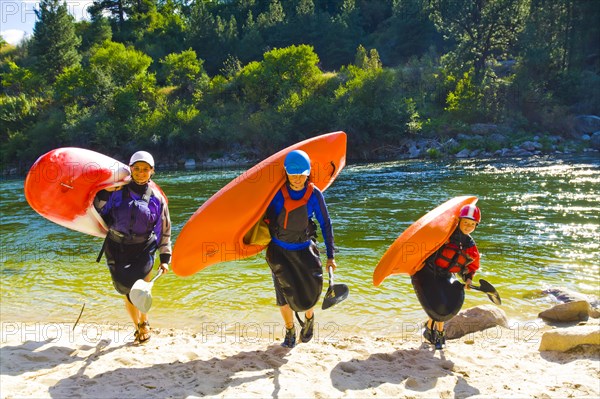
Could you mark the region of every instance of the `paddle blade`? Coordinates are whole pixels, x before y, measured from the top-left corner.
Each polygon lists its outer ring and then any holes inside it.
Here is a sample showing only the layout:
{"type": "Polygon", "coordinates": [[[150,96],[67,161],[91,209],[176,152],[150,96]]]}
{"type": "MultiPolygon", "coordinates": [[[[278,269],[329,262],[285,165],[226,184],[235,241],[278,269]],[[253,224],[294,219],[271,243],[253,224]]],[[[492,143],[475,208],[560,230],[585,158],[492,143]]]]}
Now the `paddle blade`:
{"type": "Polygon", "coordinates": [[[497,305],[501,305],[501,299],[499,294],[495,288],[493,287],[494,286],[485,280],[481,279],[479,281],[481,290],[487,294],[489,298],[493,303],[497,305]]]}
{"type": "Polygon", "coordinates": [[[133,286],[129,294],[129,297],[132,303],[143,313],[148,313],[152,305],[152,296],[151,292],[152,284],[140,279],[133,286]]]}
{"type": "Polygon", "coordinates": [[[349,294],[349,289],[347,285],[343,284],[336,284],[332,286],[330,285],[327,291],[324,299],[322,305],[323,310],[330,308],[336,304],[341,302],[347,298],[349,294]]]}

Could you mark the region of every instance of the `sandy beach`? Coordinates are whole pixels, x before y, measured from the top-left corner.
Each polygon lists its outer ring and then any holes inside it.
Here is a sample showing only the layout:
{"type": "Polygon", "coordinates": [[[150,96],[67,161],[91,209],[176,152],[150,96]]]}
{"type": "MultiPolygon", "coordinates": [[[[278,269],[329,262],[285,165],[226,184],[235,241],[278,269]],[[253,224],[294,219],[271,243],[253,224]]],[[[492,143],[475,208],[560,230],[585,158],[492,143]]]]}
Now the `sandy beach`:
{"type": "MultiPolygon", "coordinates": [[[[538,351],[541,335],[552,328],[541,323],[518,325],[513,329],[494,328],[449,341],[446,349],[438,352],[423,342],[419,331],[407,331],[397,336],[365,337],[349,334],[319,334],[313,341],[288,349],[280,347],[282,333],[275,328],[258,336],[250,325],[225,332],[211,327],[200,331],[154,328],[151,340],[143,345],[133,343],[133,329],[126,325],[79,324],[73,331],[69,324],[2,323],[0,392],[2,398],[184,398],[205,397],[360,398],[369,397],[436,398],[559,398],[600,397],[600,354],[597,348],[578,348],[566,353],[538,351]]],[[[598,320],[590,319],[589,323],[598,324],[598,320]]]]}

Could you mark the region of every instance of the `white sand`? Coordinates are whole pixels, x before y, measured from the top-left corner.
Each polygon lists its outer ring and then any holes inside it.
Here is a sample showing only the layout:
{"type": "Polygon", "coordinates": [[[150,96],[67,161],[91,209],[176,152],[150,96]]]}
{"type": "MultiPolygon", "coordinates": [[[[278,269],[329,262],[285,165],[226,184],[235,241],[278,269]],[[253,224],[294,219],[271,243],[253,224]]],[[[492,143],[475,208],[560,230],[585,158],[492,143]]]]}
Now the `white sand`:
{"type": "Polygon", "coordinates": [[[335,398],[340,397],[465,398],[469,397],[540,398],[600,397],[600,358],[598,350],[578,349],[566,354],[538,351],[542,330],[528,325],[519,330],[495,329],[450,341],[444,351],[434,351],[430,345],[423,343],[418,332],[398,337],[365,338],[352,335],[318,339],[290,350],[280,346],[282,334],[278,331],[256,339],[249,331],[230,331],[227,335],[213,331],[198,332],[168,329],[154,329],[152,339],[144,345],[133,345],[132,329],[87,324],[79,325],[73,333],[67,324],[34,324],[2,323],[0,394],[2,398],[126,398],[251,397],[335,398]]]}

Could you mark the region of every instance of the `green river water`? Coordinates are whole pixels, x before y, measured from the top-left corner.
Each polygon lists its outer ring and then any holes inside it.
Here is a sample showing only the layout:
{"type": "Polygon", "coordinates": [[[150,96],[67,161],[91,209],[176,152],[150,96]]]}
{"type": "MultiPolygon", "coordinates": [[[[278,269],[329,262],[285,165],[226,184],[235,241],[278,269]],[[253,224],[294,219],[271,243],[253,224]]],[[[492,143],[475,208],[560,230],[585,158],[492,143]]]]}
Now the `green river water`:
{"type": "MultiPolygon", "coordinates": [[[[321,337],[341,333],[364,334],[370,336],[402,334],[426,318],[415,296],[408,275],[391,276],[379,287],[372,286],[372,273],[380,257],[401,232],[422,215],[453,196],[477,195],[484,219],[473,235],[482,254],[481,268],[475,280],[485,278],[497,288],[503,299],[502,307],[514,326],[526,325],[552,304],[551,298],[540,293],[546,288],[561,287],[598,297],[600,281],[600,161],[596,155],[587,157],[450,161],[405,161],[348,165],[325,194],[333,224],[338,251],[336,281],[350,286],[350,296],[346,301],[326,311],[317,310],[317,323],[321,337]]],[[[80,325],[127,325],[129,321],[120,296],[114,291],[105,263],[95,263],[102,240],[63,228],[41,217],[28,206],[23,193],[23,180],[2,180],[0,184],[0,207],[3,236],[0,255],[1,299],[0,305],[2,329],[11,331],[24,322],[42,325],[68,326],[75,322],[84,303],[80,325]]],[[[282,328],[280,315],[275,305],[271,277],[263,254],[248,259],[212,266],[190,277],[182,278],[170,273],[157,281],[153,290],[154,304],[149,316],[154,327],[189,328],[207,334],[220,334],[238,339],[249,339],[282,328]]],[[[184,223],[204,201],[243,171],[243,169],[160,172],[154,177],[168,196],[175,240],[184,223]]],[[[490,303],[484,293],[469,291],[464,307],[490,303]]]]}

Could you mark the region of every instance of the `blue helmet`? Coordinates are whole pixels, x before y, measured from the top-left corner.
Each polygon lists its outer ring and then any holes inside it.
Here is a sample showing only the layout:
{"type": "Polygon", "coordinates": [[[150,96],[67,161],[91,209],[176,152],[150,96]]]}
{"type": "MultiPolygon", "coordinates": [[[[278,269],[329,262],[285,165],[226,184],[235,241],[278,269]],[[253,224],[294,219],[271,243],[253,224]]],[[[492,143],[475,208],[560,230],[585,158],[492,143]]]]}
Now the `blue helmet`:
{"type": "Polygon", "coordinates": [[[296,175],[310,175],[311,166],[309,157],[307,153],[301,150],[294,150],[287,154],[284,163],[284,167],[287,174],[296,175]]]}

